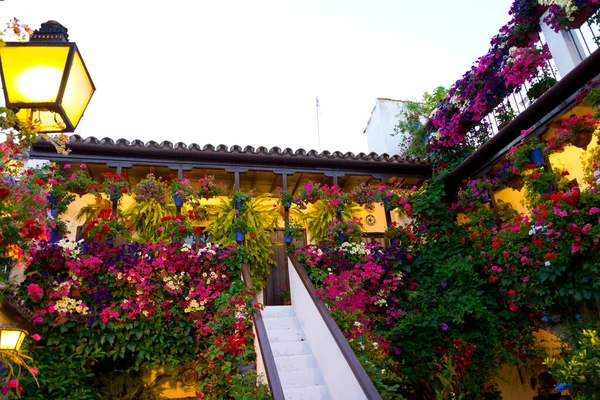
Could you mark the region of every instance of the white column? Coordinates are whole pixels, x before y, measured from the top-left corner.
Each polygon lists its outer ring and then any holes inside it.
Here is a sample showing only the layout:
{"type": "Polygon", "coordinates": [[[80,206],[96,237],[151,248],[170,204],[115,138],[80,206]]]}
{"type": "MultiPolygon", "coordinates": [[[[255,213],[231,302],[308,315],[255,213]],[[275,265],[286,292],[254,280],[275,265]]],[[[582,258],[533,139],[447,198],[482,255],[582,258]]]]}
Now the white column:
{"type": "Polygon", "coordinates": [[[549,11],[547,10],[540,19],[541,28],[557,68],[560,76],[563,77],[579,64],[585,57],[583,48],[575,32],[562,30],[556,33],[542,20],[548,15],[549,11]]]}

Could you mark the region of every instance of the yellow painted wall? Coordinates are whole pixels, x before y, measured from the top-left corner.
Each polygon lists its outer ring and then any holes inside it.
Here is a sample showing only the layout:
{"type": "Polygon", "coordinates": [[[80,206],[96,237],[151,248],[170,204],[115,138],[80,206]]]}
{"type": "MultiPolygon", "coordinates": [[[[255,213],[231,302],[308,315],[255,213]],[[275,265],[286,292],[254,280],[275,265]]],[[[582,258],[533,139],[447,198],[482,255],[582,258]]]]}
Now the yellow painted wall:
{"type": "Polygon", "coordinates": [[[565,148],[563,152],[551,154],[549,157],[553,169],[560,171],[566,170],[570,173],[567,177],[569,180],[576,179],[580,186],[587,186],[587,182],[584,181],[583,162],[585,160],[591,155],[590,151],[599,145],[597,145],[597,140],[594,138],[588,146],[586,150],[570,145],[565,146],[565,148]]]}
{"type": "MultiPolygon", "coordinates": [[[[197,391],[195,386],[185,386],[180,382],[174,381],[167,379],[162,379],[161,389],[163,390],[162,394],[165,398],[172,399],[183,399],[191,397],[196,398],[197,396],[197,391]]],[[[157,376],[164,373],[168,374],[171,372],[164,368],[158,369],[153,369],[145,373],[145,382],[153,382],[157,376]]]]}
{"type": "MultiPolygon", "coordinates": [[[[537,387],[533,390],[530,383],[530,377],[536,377],[541,373],[548,369],[538,360],[538,364],[520,368],[524,383],[521,383],[521,378],[519,374],[519,369],[515,366],[511,366],[506,364],[502,366],[494,382],[502,393],[503,399],[518,400],[529,400],[538,395],[537,387]]],[[[540,346],[548,351],[548,355],[556,354],[559,350],[561,343],[558,337],[547,331],[543,330],[535,331],[536,345],[540,346]]]]}
{"type": "Polygon", "coordinates": [[[519,191],[507,187],[497,191],[493,193],[496,200],[502,200],[505,202],[509,203],[520,213],[524,214],[529,215],[529,210],[523,206],[522,202],[526,189],[524,188],[519,191]]]}

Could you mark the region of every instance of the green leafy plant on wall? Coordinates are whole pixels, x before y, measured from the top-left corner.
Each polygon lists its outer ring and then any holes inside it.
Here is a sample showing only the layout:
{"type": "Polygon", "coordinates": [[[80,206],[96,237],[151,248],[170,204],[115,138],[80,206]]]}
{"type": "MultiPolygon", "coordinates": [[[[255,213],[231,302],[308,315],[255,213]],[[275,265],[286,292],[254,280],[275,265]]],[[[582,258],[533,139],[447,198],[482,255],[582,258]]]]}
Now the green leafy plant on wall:
{"type": "Polygon", "coordinates": [[[135,201],[136,202],[124,211],[123,216],[130,221],[130,225],[133,226],[138,241],[156,243],[165,239],[161,226],[163,218],[174,213],[175,208],[170,200],[167,184],[152,174],[148,174],[145,178],[140,181],[133,190],[135,201]]]}
{"type": "MultiPolygon", "coordinates": [[[[268,193],[252,198],[247,202],[247,206],[243,213],[243,217],[249,228],[251,234],[246,235],[244,243],[248,251],[248,263],[254,286],[259,288],[264,287],[271,265],[276,265],[273,256],[271,236],[281,216],[278,208],[273,207],[274,198],[268,193]]],[[[233,223],[237,214],[231,201],[222,201],[217,208],[215,219],[207,226],[206,231],[212,233],[212,241],[221,245],[230,246],[235,245],[233,223]]]]}
{"type": "MultiPolygon", "coordinates": [[[[329,235],[329,228],[336,217],[337,210],[333,207],[330,207],[324,200],[319,200],[314,204],[314,208],[307,214],[308,224],[308,230],[312,241],[317,243],[333,239],[329,235]]],[[[341,211],[342,220],[352,220],[354,217],[359,215],[361,208],[352,203],[341,211]]]]}

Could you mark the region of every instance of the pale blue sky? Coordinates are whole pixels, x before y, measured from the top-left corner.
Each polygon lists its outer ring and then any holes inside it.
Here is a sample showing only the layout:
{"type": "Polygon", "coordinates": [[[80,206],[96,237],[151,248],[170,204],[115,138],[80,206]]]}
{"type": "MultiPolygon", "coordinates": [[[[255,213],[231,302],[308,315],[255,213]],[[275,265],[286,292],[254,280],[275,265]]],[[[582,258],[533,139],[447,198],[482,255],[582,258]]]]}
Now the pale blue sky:
{"type": "Polygon", "coordinates": [[[341,1],[325,0],[215,0],[211,1],[67,0],[5,0],[0,3],[1,22],[16,16],[33,28],[50,19],[57,20],[69,29],[70,39],[78,44],[97,89],[76,133],[89,136],[212,144],[318,148],[314,97],[319,96],[322,144],[323,150],[366,151],[363,132],[377,97],[400,99],[418,99],[423,92],[441,84],[448,86],[462,76],[473,62],[487,51],[490,39],[509,18],[508,10],[513,0],[432,0],[428,1],[386,0],[341,1]]]}

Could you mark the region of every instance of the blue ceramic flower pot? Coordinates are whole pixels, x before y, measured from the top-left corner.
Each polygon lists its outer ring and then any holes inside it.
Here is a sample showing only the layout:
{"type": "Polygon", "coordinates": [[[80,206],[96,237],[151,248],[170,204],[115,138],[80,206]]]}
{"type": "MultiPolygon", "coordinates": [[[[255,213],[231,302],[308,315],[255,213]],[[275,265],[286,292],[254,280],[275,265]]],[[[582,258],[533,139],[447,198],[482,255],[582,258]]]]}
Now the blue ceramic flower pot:
{"type": "Polygon", "coordinates": [[[52,205],[56,205],[57,204],[57,200],[55,196],[52,194],[48,194],[47,197],[48,202],[52,205]]]}
{"type": "Polygon", "coordinates": [[[182,207],[184,202],[182,197],[180,196],[182,195],[173,195],[173,200],[176,207],[182,207]]]}
{"type": "Polygon", "coordinates": [[[343,234],[339,234],[338,238],[340,243],[344,243],[348,241],[348,240],[347,236],[343,234]]]}
{"type": "Polygon", "coordinates": [[[56,218],[58,215],[58,211],[56,209],[52,208],[50,210],[50,215],[54,218],[56,218]]]}
{"type": "Polygon", "coordinates": [[[50,237],[49,242],[51,243],[55,243],[61,240],[62,239],[62,235],[56,230],[52,230],[50,234],[50,237]]]}
{"type": "Polygon", "coordinates": [[[529,153],[529,157],[531,161],[539,166],[541,166],[545,165],[543,152],[542,149],[537,148],[533,150],[529,153]]]}
{"type": "Polygon", "coordinates": [[[245,233],[240,231],[235,231],[235,239],[237,243],[242,243],[245,239],[245,233]]]}
{"type": "Polygon", "coordinates": [[[284,234],[284,242],[289,245],[290,244],[293,242],[293,236],[291,235],[284,234]]]}
{"type": "Polygon", "coordinates": [[[110,196],[109,194],[110,201],[112,201],[113,202],[118,200],[118,192],[116,188],[110,190],[110,196]]]}
{"type": "Polygon", "coordinates": [[[238,210],[242,208],[243,204],[243,202],[239,200],[236,200],[235,203],[235,209],[237,209],[238,210]]]}
{"type": "Polygon", "coordinates": [[[383,201],[384,207],[386,211],[390,211],[390,207],[389,200],[386,196],[384,199],[383,197],[383,201]]]}
{"type": "Polygon", "coordinates": [[[400,239],[398,238],[391,238],[390,240],[391,246],[395,247],[399,247],[400,243],[400,239]]]}

